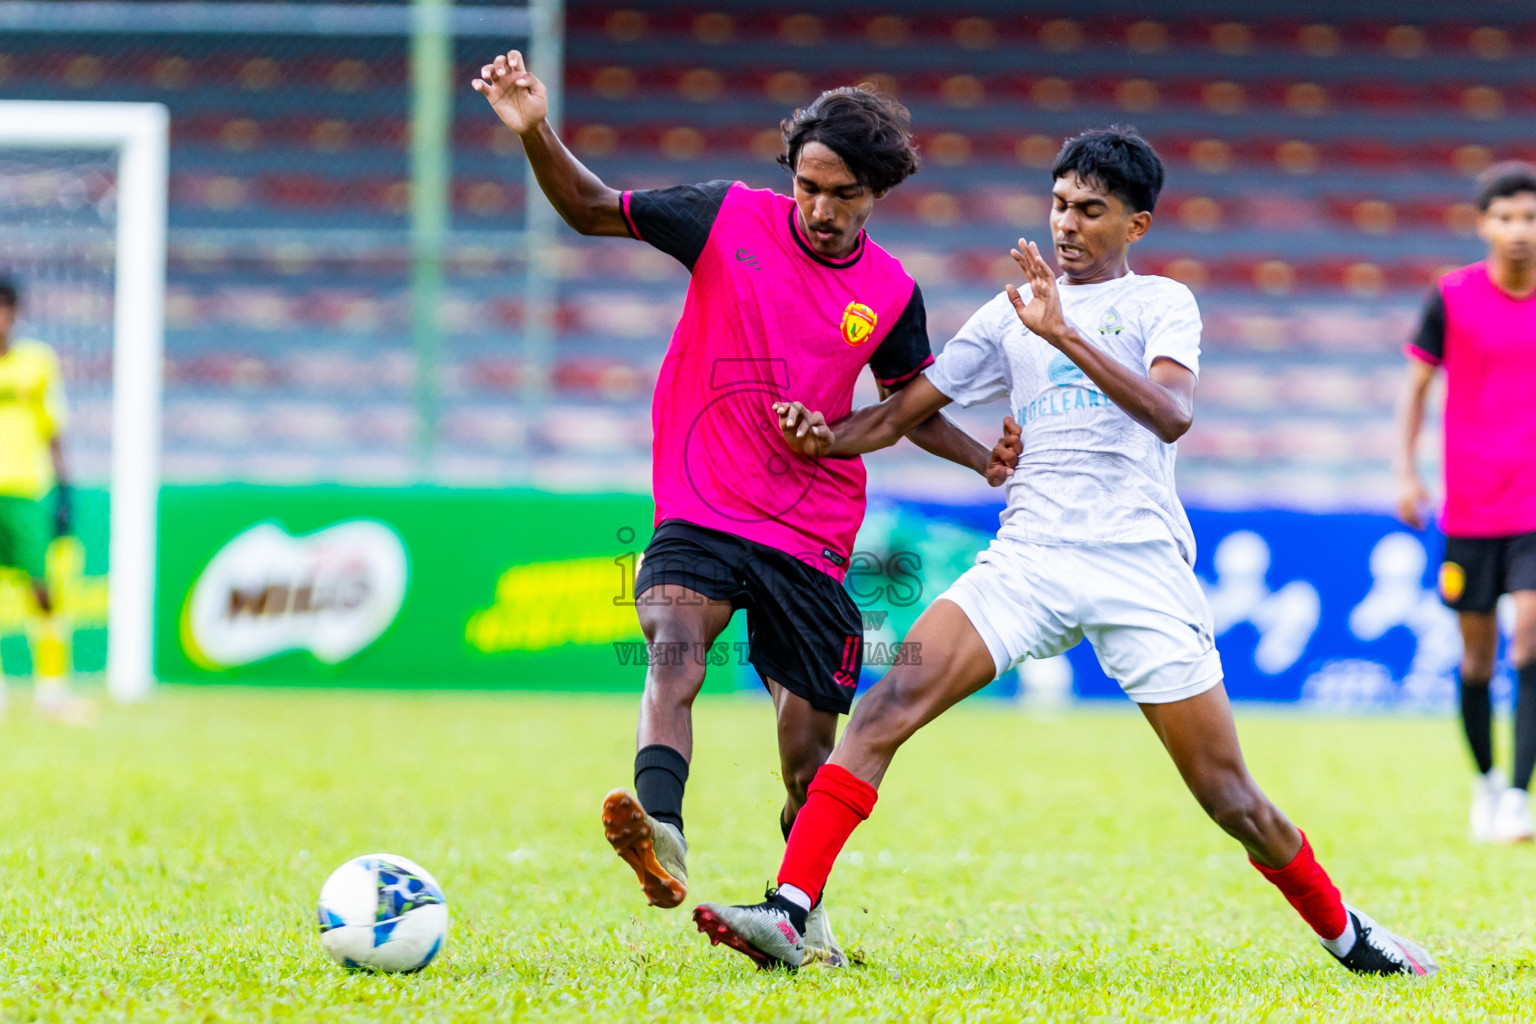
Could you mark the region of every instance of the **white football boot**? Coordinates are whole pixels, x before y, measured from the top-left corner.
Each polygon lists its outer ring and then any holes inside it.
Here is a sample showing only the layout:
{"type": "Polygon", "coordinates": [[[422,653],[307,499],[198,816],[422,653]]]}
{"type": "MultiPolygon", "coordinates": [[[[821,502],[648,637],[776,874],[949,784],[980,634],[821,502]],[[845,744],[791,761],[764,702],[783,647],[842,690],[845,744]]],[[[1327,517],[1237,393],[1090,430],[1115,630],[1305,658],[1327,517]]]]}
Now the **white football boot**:
{"type": "Polygon", "coordinates": [[[1487,774],[1478,776],[1474,781],[1470,815],[1470,836],[1473,842],[1484,843],[1492,841],[1495,812],[1500,797],[1507,788],[1507,780],[1501,769],[1494,767],[1487,774]]]}
{"type": "Polygon", "coordinates": [[[1494,842],[1505,843],[1528,842],[1536,839],[1536,824],[1533,820],[1529,795],[1524,789],[1507,788],[1499,795],[1492,819],[1491,838],[1494,842]]]}
{"type": "Polygon", "coordinates": [[[722,944],[746,956],[764,970],[784,967],[795,971],[804,963],[805,941],[800,929],[794,922],[806,913],[770,889],[762,903],[748,906],[732,906],[706,902],[695,908],[693,918],[699,931],[709,938],[712,945],[722,944]]]}
{"type": "Polygon", "coordinates": [[[608,793],[603,802],[602,815],[605,837],[615,851],[634,870],[650,904],[662,908],[672,908],[682,903],[687,894],[686,865],[687,844],[681,832],[674,826],[651,817],[643,809],[636,798],[622,787],[608,793]]]}
{"type": "Polygon", "coordinates": [[[1344,955],[1332,954],[1345,967],[1354,973],[1381,975],[1429,976],[1437,972],[1439,967],[1435,960],[1417,944],[1385,929],[1364,913],[1346,904],[1345,908],[1355,929],[1356,939],[1350,950],[1344,955]]]}
{"type": "Polygon", "coordinates": [[[809,912],[803,937],[804,945],[802,966],[819,966],[827,968],[843,968],[848,966],[849,962],[832,931],[823,900],[819,899],[809,912]]]}

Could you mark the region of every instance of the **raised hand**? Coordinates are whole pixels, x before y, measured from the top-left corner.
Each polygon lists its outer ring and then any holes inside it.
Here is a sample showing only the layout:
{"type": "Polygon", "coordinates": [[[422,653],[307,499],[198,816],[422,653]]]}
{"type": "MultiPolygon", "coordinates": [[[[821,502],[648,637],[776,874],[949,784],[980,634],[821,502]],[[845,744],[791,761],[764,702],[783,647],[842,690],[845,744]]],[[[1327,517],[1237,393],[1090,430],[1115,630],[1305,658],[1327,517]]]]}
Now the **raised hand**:
{"type": "Polygon", "coordinates": [[[514,131],[521,134],[536,128],[548,115],[548,98],[546,88],[540,80],[526,69],[521,52],[512,50],[505,54],[496,56],[492,62],[482,66],[479,78],[471,82],[471,87],[483,95],[503,122],[514,131]]]}
{"type": "Polygon", "coordinates": [[[810,411],[800,402],[778,402],[773,404],[773,410],[779,418],[780,429],[786,443],[799,454],[813,458],[823,456],[831,447],[835,438],[822,413],[810,411]]]}
{"type": "Polygon", "coordinates": [[[1012,416],[1005,416],[1003,425],[1004,429],[1002,436],[991,452],[985,473],[985,477],[990,486],[997,487],[1005,483],[1014,473],[1023,450],[1022,437],[1022,429],[1012,416]]]}
{"type": "Polygon", "coordinates": [[[1041,256],[1035,244],[1019,238],[1017,247],[1009,253],[1025,274],[1032,295],[1027,302],[1023,299],[1018,288],[1012,283],[1006,285],[1006,290],[1018,316],[1026,328],[1049,343],[1055,344],[1055,338],[1067,329],[1054,274],[1041,256]]]}

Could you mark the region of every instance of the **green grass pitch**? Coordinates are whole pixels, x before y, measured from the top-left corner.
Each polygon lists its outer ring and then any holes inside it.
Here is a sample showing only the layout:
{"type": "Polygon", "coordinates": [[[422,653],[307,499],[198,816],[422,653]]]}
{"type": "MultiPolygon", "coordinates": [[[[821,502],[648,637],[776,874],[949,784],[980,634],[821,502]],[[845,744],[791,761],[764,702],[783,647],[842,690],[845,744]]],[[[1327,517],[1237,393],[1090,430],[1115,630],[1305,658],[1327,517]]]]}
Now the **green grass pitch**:
{"type": "MultiPolygon", "coordinates": [[[[0,1020],[337,1021],[564,1019],[645,1020],[1531,1020],[1535,1003],[1536,849],[1472,847],[1464,837],[1469,772],[1449,721],[1398,717],[1331,719],[1240,708],[1239,720],[1255,775],[1308,833],[1347,898],[1436,953],[1444,970],[1429,982],[1353,978],[1328,959],[1287,906],[1194,806],[1140,716],[1126,706],[1036,714],[968,704],[933,725],[898,756],[877,808],[833,876],[827,903],[841,940],[868,960],[852,971],[757,974],[743,957],[708,945],[683,911],[653,911],[602,839],[596,811],[606,789],[630,782],[634,699],[170,689],[142,707],[108,708],[98,729],[78,732],[32,720],[19,700],[0,726],[0,1020]],[[444,883],[454,919],[445,953],[420,976],[348,975],[323,956],[312,920],[314,898],[328,871],[348,857],[382,849],[420,860],[444,883]]],[[[763,700],[718,698],[697,707],[698,744],[688,798],[692,901],[757,899],[781,850],[771,710],[763,700]]]]}

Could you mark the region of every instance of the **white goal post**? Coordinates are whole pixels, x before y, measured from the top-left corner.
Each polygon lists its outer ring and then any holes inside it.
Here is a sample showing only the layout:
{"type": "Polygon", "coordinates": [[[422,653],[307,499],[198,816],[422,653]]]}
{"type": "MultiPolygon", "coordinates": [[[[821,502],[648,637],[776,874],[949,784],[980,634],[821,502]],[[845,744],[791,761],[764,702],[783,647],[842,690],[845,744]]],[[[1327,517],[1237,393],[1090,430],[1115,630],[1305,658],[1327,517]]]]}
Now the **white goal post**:
{"type": "Polygon", "coordinates": [[[116,150],[118,157],[114,274],[107,687],[113,698],[127,702],[147,696],[154,683],[153,636],[160,453],[168,177],[169,113],[164,105],[151,103],[0,101],[0,148],[116,150]]]}

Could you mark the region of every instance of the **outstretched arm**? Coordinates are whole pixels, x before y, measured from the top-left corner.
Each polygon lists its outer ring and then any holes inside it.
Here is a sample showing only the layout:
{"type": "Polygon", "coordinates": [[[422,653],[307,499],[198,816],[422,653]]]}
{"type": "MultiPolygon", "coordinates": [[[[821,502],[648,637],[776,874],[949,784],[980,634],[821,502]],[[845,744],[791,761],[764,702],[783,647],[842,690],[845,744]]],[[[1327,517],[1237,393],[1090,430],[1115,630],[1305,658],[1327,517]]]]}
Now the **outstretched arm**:
{"type": "MultiPolygon", "coordinates": [[[[986,475],[991,452],[941,411],[936,411],[905,432],[905,436],[924,451],[986,475]]],[[[906,388],[916,387],[920,384],[937,393],[925,377],[919,376],[909,383],[906,388]]],[[[883,401],[900,392],[891,392],[882,384],[879,389],[883,401]]]]}
{"type": "Polygon", "coordinates": [[[952,401],[920,375],[906,386],[873,405],[862,407],[828,426],[822,413],[808,410],[800,402],[782,402],[774,404],[786,442],[801,454],[813,457],[849,457],[891,446],[952,401]]]}
{"type": "Polygon", "coordinates": [[[993,448],[987,449],[938,411],[952,400],[936,389],[923,375],[902,389],[829,425],[822,413],[809,410],[800,402],[774,403],[784,438],[792,449],[808,457],[849,457],[890,446],[905,435],[929,452],[976,470],[995,488],[1013,475],[1022,451],[1021,429],[1011,416],[1004,418],[1004,435],[993,448]]]}
{"type": "Polygon", "coordinates": [[[610,187],[574,157],[547,122],[548,99],[545,87],[525,66],[520,51],[512,50],[481,67],[481,76],[470,85],[485,97],[500,119],[521,138],[526,155],[543,192],[567,224],[583,235],[627,236],[629,232],[622,213],[620,192],[610,187]]]}
{"type": "Polygon", "coordinates": [[[1174,360],[1163,356],[1153,362],[1148,377],[1134,372],[1079,335],[1063,317],[1055,278],[1034,244],[1019,239],[1019,247],[1010,253],[1026,275],[1032,295],[1027,303],[1012,283],[1006,289],[1023,326],[1068,356],[1116,405],[1167,443],[1172,443],[1189,430],[1193,420],[1195,373],[1174,360]]]}

